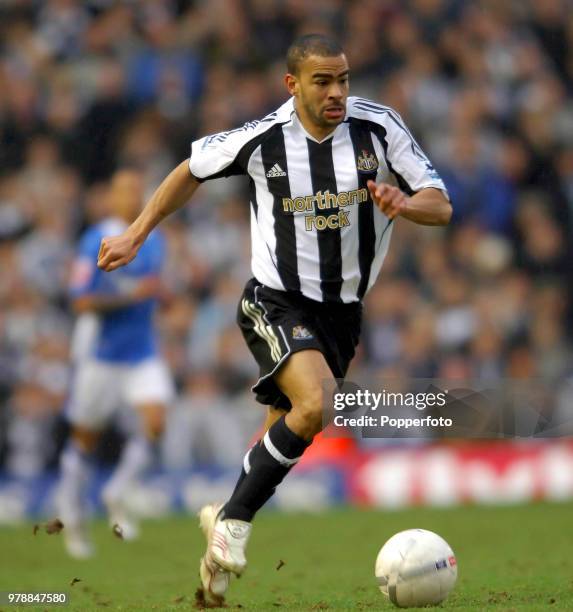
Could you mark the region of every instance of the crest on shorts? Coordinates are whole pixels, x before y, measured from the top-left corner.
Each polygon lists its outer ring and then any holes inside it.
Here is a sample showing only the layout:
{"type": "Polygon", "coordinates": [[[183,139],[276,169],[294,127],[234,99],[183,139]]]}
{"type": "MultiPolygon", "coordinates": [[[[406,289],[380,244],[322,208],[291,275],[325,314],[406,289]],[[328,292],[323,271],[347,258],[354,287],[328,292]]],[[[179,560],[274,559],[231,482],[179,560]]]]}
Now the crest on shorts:
{"type": "Polygon", "coordinates": [[[362,154],[358,156],[357,163],[357,169],[362,172],[372,172],[378,169],[378,160],[373,153],[369,153],[363,149],[362,154]]]}
{"type": "Polygon", "coordinates": [[[314,337],[309,330],[305,326],[301,325],[298,325],[293,327],[292,331],[292,335],[293,339],[303,340],[306,339],[310,339],[314,337]]]}

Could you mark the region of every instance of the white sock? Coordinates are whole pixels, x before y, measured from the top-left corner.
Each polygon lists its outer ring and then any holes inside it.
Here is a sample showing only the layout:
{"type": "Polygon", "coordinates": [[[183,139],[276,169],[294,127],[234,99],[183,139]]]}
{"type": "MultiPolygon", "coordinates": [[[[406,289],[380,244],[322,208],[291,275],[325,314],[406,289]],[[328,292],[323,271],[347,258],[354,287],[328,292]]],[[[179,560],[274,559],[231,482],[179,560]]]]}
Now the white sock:
{"type": "Polygon", "coordinates": [[[138,436],[130,439],[124,448],[117,467],[107,484],[104,486],[103,497],[109,501],[114,501],[120,499],[130,487],[134,485],[153,462],[153,446],[148,439],[142,436],[138,436]]]}
{"type": "Polygon", "coordinates": [[[70,526],[76,526],[84,520],[86,513],[85,496],[86,488],[92,474],[92,464],[91,455],[82,451],[71,439],[66,446],[60,457],[60,482],[58,487],[57,502],[59,517],[64,524],[70,526]]]}

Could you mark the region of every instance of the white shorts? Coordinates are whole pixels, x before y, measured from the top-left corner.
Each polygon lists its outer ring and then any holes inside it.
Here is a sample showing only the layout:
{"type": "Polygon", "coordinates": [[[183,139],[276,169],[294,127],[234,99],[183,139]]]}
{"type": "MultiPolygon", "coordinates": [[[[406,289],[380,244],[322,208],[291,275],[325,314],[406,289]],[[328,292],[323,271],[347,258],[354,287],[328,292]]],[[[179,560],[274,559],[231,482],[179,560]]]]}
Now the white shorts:
{"type": "Polygon", "coordinates": [[[134,365],[122,365],[90,359],[80,362],[75,373],[69,403],[67,409],[67,417],[71,424],[85,427],[90,429],[99,430],[106,426],[116,411],[123,406],[136,407],[144,404],[155,403],[167,405],[174,399],[174,388],[172,378],[164,361],[158,358],[152,358],[134,365]]]}

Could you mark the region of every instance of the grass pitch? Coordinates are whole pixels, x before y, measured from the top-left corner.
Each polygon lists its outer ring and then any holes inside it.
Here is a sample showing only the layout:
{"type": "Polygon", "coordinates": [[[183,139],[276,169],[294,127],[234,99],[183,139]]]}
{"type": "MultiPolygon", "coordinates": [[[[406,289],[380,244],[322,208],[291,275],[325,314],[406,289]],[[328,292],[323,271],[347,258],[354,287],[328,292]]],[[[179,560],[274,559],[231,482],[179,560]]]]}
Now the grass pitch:
{"type": "MultiPolygon", "coordinates": [[[[395,512],[349,509],[341,509],[315,515],[263,513],[257,518],[249,547],[250,566],[241,580],[234,580],[227,598],[228,610],[278,612],[316,610],[394,610],[377,588],[373,575],[374,560],[381,545],[395,532],[416,526],[436,531],[450,543],[458,558],[459,574],[456,588],[441,608],[456,610],[573,610],[573,581],[572,530],[573,503],[494,508],[418,509],[395,512]]],[[[204,545],[195,517],[181,516],[145,523],[142,540],[130,544],[117,538],[101,520],[92,526],[99,551],[95,559],[84,562],[71,561],[64,553],[61,535],[47,535],[43,529],[33,536],[32,525],[0,529],[0,591],[67,591],[71,602],[66,606],[26,606],[0,605],[0,611],[25,610],[54,610],[86,612],[97,610],[148,611],[181,611],[196,609],[194,593],[199,584],[197,566],[204,545]]]]}

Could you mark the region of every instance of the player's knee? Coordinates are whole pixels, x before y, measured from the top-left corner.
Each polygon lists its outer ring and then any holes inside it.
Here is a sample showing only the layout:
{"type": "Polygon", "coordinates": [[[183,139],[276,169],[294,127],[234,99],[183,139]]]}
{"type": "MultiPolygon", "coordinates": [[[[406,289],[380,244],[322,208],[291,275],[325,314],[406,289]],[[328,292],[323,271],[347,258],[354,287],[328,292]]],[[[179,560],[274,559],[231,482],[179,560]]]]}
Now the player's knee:
{"type": "Polygon", "coordinates": [[[99,440],[99,432],[78,427],[74,427],[71,432],[71,436],[76,446],[84,453],[90,453],[94,452],[99,440]]]}
{"type": "Polygon", "coordinates": [[[321,385],[307,392],[296,403],[295,407],[305,425],[306,430],[313,435],[321,431],[323,427],[323,418],[324,392],[321,385]]]}
{"type": "Polygon", "coordinates": [[[146,435],[151,441],[155,441],[159,439],[163,433],[163,422],[159,423],[153,422],[155,423],[148,423],[146,427],[146,435]]]}
{"type": "Polygon", "coordinates": [[[164,410],[162,406],[148,406],[144,411],[144,424],[145,432],[148,438],[154,441],[158,439],[162,435],[164,428],[164,410]]]}

